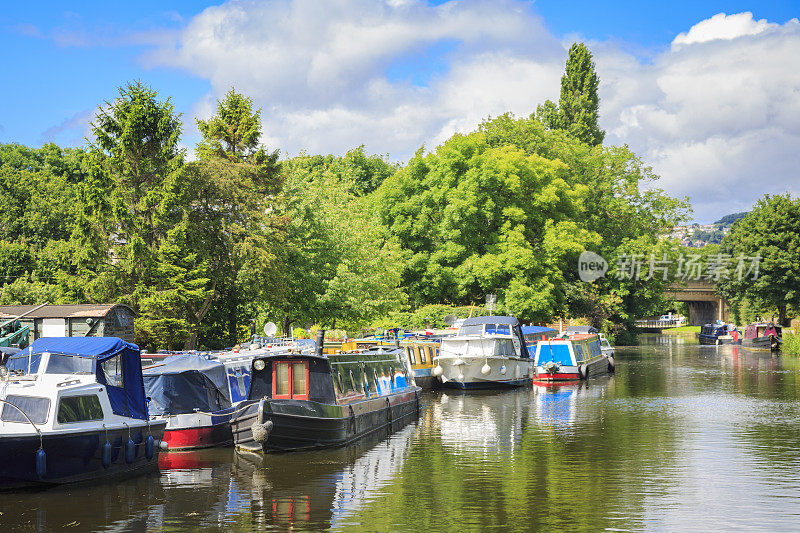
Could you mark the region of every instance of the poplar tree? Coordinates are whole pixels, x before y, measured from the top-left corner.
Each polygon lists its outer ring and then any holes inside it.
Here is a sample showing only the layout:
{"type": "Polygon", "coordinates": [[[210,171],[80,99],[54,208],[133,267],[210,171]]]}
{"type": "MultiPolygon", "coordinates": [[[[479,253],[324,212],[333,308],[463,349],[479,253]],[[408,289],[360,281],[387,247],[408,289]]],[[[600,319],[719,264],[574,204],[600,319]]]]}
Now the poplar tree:
{"type": "Polygon", "coordinates": [[[565,68],[565,72],[561,79],[561,90],[558,106],[549,100],[537,107],[536,118],[552,129],[564,129],[581,141],[591,146],[596,146],[602,144],[605,132],[598,127],[599,112],[598,79],[591,53],[583,43],[574,43],[570,49],[565,68]]]}

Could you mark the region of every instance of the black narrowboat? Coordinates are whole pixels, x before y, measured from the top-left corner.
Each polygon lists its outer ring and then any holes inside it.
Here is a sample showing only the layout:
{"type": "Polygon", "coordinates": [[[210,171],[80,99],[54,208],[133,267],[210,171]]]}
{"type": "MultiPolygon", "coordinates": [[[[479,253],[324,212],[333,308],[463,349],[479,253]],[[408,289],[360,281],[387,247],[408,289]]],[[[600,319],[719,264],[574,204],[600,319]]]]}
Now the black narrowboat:
{"type": "Polygon", "coordinates": [[[332,355],[294,353],[266,354],[253,359],[248,397],[231,422],[234,442],[238,449],[256,452],[288,451],[342,446],[382,428],[399,428],[418,414],[421,389],[413,383],[403,359],[401,348],[379,348],[359,353],[343,353],[332,355]]]}

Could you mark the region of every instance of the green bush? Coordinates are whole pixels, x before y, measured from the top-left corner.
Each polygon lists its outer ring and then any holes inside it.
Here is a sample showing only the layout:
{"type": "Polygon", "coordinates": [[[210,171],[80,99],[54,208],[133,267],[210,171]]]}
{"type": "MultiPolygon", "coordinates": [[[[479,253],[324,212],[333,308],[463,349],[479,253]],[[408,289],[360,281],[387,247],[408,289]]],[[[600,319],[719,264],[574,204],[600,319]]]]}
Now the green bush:
{"type": "Polygon", "coordinates": [[[795,333],[785,330],[782,336],[783,342],[781,348],[782,353],[789,355],[800,355],[800,333],[795,333]]]}

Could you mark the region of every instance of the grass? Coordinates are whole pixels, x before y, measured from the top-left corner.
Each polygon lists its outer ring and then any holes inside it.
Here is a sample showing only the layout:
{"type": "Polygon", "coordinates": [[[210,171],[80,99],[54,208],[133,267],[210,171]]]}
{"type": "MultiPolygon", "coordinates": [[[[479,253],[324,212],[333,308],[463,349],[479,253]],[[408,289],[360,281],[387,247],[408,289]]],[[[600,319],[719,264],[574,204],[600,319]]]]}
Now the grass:
{"type": "Polygon", "coordinates": [[[666,328],[662,330],[662,335],[684,335],[698,333],[701,331],[701,326],[680,326],[682,327],[670,328],[666,328]]]}
{"type": "Polygon", "coordinates": [[[800,333],[793,333],[785,330],[782,336],[783,342],[781,348],[782,354],[793,355],[800,355],[800,333]]]}

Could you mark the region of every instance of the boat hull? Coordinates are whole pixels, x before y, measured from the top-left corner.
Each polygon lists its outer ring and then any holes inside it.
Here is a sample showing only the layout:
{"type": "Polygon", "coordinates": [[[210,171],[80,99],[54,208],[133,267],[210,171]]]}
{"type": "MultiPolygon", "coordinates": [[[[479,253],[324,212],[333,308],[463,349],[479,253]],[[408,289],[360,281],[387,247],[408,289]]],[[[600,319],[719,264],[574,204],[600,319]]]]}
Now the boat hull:
{"type": "Polygon", "coordinates": [[[742,340],[742,347],[755,350],[776,351],[780,348],[780,342],[773,336],[763,336],[759,337],[742,340]]]}
{"type": "Polygon", "coordinates": [[[535,376],[533,380],[536,383],[573,382],[598,376],[608,374],[613,372],[613,366],[608,356],[604,355],[591,362],[585,363],[585,373],[582,373],[580,367],[576,366],[561,366],[557,371],[552,373],[547,371],[544,366],[537,367],[535,376]]]}
{"type": "Polygon", "coordinates": [[[476,357],[463,356],[459,357],[439,357],[437,361],[442,370],[440,378],[442,387],[467,390],[472,389],[484,389],[517,387],[529,385],[532,381],[532,361],[526,358],[486,357],[476,357]],[[489,367],[487,373],[485,366],[489,367]]]}
{"type": "Polygon", "coordinates": [[[414,375],[414,384],[424,390],[432,390],[436,388],[441,384],[439,380],[432,375],[432,367],[425,368],[412,368],[414,375]]]}
{"type": "Polygon", "coordinates": [[[383,428],[400,427],[418,415],[420,388],[415,387],[409,391],[386,396],[380,396],[344,405],[333,405],[301,400],[286,400],[264,399],[263,423],[272,422],[272,427],[268,439],[263,444],[255,441],[251,427],[258,421],[259,401],[253,401],[234,418],[231,423],[234,442],[238,449],[263,453],[312,449],[343,446],[383,428]]]}
{"type": "Polygon", "coordinates": [[[164,439],[170,451],[197,449],[231,445],[233,440],[230,424],[233,408],[229,408],[225,410],[210,414],[200,412],[165,416],[167,423],[164,439]]]}
{"type": "Polygon", "coordinates": [[[0,436],[0,457],[13,458],[0,464],[0,490],[90,481],[127,476],[158,468],[158,443],[163,437],[166,421],[150,422],[149,429],[145,426],[131,428],[130,438],[134,443],[135,452],[131,462],[127,461],[126,446],[130,432],[126,428],[106,431],[102,428],[82,431],[44,434],[41,441],[38,435],[26,435],[0,436]],[[41,445],[45,453],[45,472],[41,476],[37,474],[36,455],[41,445]],[[107,438],[112,447],[109,466],[103,466],[103,449],[107,438]],[[152,458],[146,458],[146,440],[149,434],[156,440],[152,458]]]}

